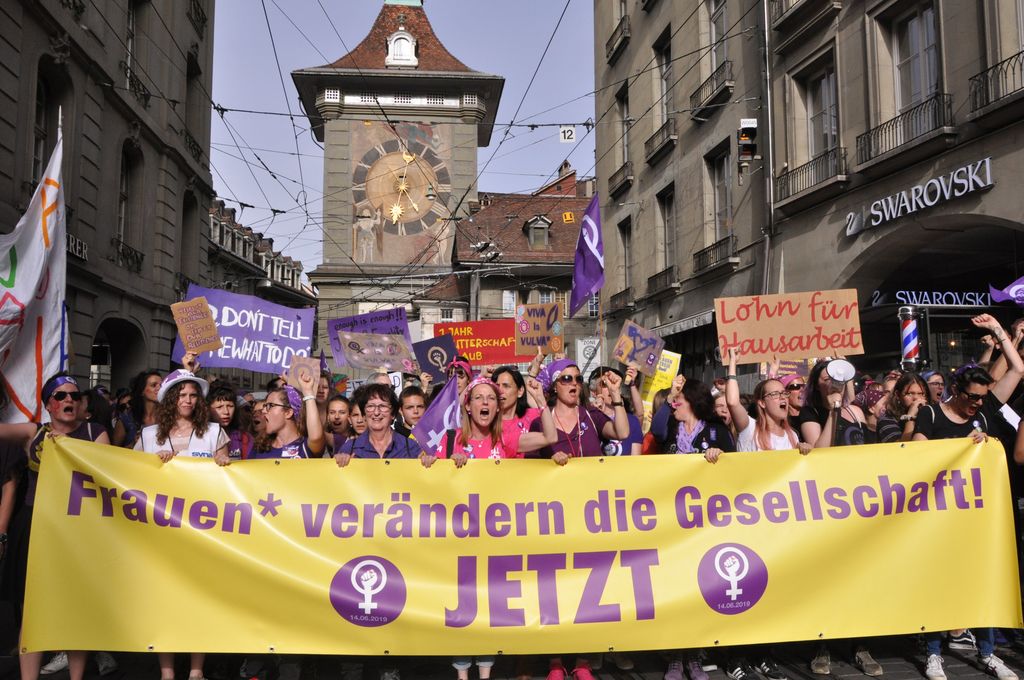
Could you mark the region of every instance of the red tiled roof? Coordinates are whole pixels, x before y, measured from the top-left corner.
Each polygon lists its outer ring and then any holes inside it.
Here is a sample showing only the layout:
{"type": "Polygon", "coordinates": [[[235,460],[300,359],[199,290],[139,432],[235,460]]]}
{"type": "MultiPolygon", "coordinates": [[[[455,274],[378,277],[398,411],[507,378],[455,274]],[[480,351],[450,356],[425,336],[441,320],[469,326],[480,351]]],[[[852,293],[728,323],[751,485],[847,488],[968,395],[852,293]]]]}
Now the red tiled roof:
{"type": "Polygon", "coordinates": [[[473,243],[491,240],[502,254],[499,262],[572,263],[583,215],[591,199],[586,197],[509,194],[492,194],[489,203],[473,216],[473,221],[462,219],[456,232],[456,259],[463,263],[479,262],[480,258],[473,248],[473,243]],[[524,225],[536,216],[543,216],[551,220],[548,249],[531,250],[524,225]],[[573,218],[571,222],[565,222],[563,214],[571,211],[573,218]]]}
{"type": "Polygon", "coordinates": [[[423,293],[420,297],[426,300],[452,301],[468,300],[469,290],[468,282],[465,277],[461,277],[451,274],[440,280],[423,293]]]}
{"type": "Polygon", "coordinates": [[[418,70],[444,72],[472,72],[472,70],[452,55],[438,39],[422,7],[395,5],[384,5],[369,33],[355,49],[328,66],[338,68],[369,70],[384,70],[387,53],[387,39],[402,26],[417,40],[418,70]],[[404,19],[404,25],[398,21],[401,14],[404,19]]]}

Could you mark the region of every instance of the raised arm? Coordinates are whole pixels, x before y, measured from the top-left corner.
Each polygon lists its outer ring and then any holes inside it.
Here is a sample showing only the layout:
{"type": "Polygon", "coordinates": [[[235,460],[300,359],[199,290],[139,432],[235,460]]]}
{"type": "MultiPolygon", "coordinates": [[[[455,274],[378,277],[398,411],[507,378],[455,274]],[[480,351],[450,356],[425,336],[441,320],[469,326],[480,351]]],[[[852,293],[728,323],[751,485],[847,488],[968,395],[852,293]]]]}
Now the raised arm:
{"type": "Polygon", "coordinates": [[[726,379],[726,402],[732,417],[737,432],[742,432],[749,426],[749,415],[740,402],[740,392],[736,375],[737,357],[737,351],[735,347],[728,348],[728,371],[726,379]]]}
{"type": "Polygon", "coordinates": [[[625,440],[629,435],[629,420],[624,405],[621,389],[622,378],[613,372],[608,372],[602,377],[607,383],[613,399],[611,405],[614,409],[614,419],[605,426],[602,432],[603,436],[608,439],[625,440]],[[618,399],[613,395],[618,395],[618,399]]]}
{"type": "Polygon", "coordinates": [[[319,410],[315,407],[315,397],[319,379],[318,375],[314,377],[311,373],[303,369],[297,378],[300,386],[305,414],[307,446],[312,454],[319,457],[323,453],[326,442],[322,422],[320,418],[319,410]]]}
{"type": "Polygon", "coordinates": [[[633,412],[642,422],[645,414],[645,409],[638,383],[638,371],[635,365],[631,364],[627,369],[626,374],[626,381],[629,387],[631,400],[633,408],[633,412]]]}
{"type": "Polygon", "coordinates": [[[537,404],[541,412],[540,417],[543,431],[539,433],[535,432],[525,432],[521,434],[518,447],[518,452],[531,452],[557,443],[558,438],[555,423],[552,415],[544,400],[543,389],[538,381],[531,377],[526,380],[526,389],[530,401],[537,404]]]}
{"type": "MultiPolygon", "coordinates": [[[[1007,349],[1001,353],[1005,357],[1008,367],[1006,373],[1002,375],[993,386],[991,391],[1000,402],[1005,403],[1012,395],[1024,373],[1024,362],[1011,343],[1010,338],[998,321],[988,314],[983,314],[972,318],[972,323],[976,326],[990,331],[997,344],[1007,349]]],[[[1018,333],[1024,335],[1024,330],[1019,329],[1018,333]]]]}

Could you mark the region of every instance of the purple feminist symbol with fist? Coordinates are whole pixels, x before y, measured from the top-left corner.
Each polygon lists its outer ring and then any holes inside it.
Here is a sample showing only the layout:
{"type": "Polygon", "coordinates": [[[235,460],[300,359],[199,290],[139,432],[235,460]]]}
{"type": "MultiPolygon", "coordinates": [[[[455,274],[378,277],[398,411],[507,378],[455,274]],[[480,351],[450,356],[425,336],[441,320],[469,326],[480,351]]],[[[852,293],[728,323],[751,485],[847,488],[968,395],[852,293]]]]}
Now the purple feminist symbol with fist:
{"type": "Polygon", "coordinates": [[[335,574],[330,587],[330,600],[332,605],[341,616],[356,625],[367,627],[383,626],[397,619],[404,608],[407,594],[404,579],[395,565],[386,559],[375,556],[363,556],[349,561],[335,574]]]}
{"type": "Polygon", "coordinates": [[[739,544],[728,543],[715,546],[705,553],[698,566],[697,578],[699,588],[706,602],[714,611],[728,615],[739,614],[753,607],[762,597],[767,587],[768,581],[767,567],[762,559],[752,550],[739,544]]]}

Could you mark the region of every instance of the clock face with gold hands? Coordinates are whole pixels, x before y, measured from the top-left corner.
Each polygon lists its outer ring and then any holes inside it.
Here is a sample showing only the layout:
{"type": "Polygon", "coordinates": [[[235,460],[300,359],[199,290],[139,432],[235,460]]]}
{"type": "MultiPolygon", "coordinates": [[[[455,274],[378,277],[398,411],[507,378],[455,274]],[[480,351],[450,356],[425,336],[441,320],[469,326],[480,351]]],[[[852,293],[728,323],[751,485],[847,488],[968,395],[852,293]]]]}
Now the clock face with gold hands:
{"type": "Polygon", "coordinates": [[[369,149],[357,164],[353,177],[353,201],[358,215],[365,209],[371,216],[379,210],[385,232],[397,235],[409,235],[418,234],[433,227],[448,217],[447,203],[451,192],[451,178],[445,163],[432,149],[414,140],[403,146],[398,139],[390,139],[369,149]]]}

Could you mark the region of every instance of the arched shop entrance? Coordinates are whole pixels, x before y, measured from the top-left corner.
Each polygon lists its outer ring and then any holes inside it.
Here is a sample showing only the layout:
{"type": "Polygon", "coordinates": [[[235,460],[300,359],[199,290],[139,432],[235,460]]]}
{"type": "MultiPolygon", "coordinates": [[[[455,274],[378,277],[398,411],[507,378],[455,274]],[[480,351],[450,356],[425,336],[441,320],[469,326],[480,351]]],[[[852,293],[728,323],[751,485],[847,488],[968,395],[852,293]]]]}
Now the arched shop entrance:
{"type": "Polygon", "coordinates": [[[927,318],[922,336],[933,368],[947,370],[979,356],[983,349],[979,340],[981,333],[969,322],[972,316],[985,312],[991,313],[1006,326],[1022,315],[1022,310],[1007,303],[992,303],[989,293],[989,284],[1001,289],[1024,274],[1024,229],[1022,225],[977,215],[944,215],[921,221],[919,230],[895,230],[861,252],[845,271],[847,283],[843,287],[857,287],[861,304],[861,320],[866,352],[857,365],[867,371],[880,371],[896,366],[900,360],[899,306],[911,304],[927,309],[927,318]]]}
{"type": "Polygon", "coordinates": [[[90,372],[91,385],[102,384],[110,388],[128,387],[133,376],[147,368],[148,349],[146,340],[139,326],[131,321],[119,318],[108,318],[101,323],[95,334],[92,346],[90,372]]]}

